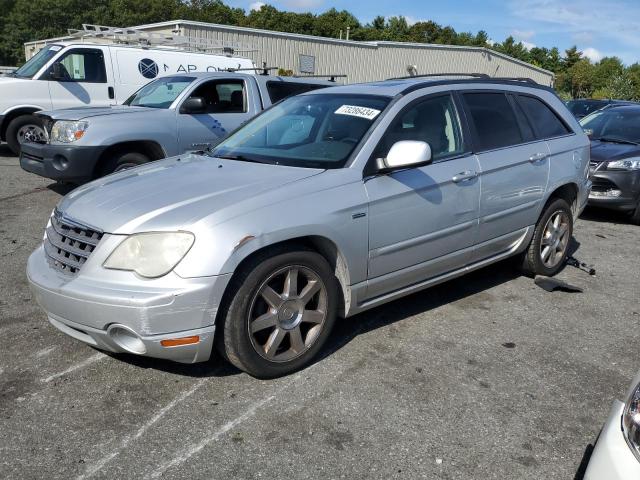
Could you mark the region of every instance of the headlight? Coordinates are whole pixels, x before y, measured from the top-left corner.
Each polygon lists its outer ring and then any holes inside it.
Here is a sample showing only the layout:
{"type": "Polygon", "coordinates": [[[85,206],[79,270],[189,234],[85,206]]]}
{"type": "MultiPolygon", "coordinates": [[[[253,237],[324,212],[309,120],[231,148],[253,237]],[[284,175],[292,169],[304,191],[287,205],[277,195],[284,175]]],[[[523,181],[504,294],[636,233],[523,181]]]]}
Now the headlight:
{"type": "Polygon", "coordinates": [[[193,244],[195,236],[188,232],[152,232],[131,235],[118,245],[103,264],[103,268],[131,271],[148,278],[155,278],[163,276],[170,272],[182,260],[193,244]]]}
{"type": "Polygon", "coordinates": [[[631,449],[640,462],[640,384],[638,384],[632,392],[625,406],[622,419],[623,431],[628,444],[631,449]]]}
{"type": "Polygon", "coordinates": [[[50,136],[50,142],[71,143],[81,138],[88,127],[88,122],[82,121],[56,121],[53,125],[50,136]]]}
{"type": "Polygon", "coordinates": [[[640,158],[632,158],[628,159],[612,161],[607,163],[607,169],[610,170],[628,170],[626,171],[635,170],[640,170],[640,158]]]}

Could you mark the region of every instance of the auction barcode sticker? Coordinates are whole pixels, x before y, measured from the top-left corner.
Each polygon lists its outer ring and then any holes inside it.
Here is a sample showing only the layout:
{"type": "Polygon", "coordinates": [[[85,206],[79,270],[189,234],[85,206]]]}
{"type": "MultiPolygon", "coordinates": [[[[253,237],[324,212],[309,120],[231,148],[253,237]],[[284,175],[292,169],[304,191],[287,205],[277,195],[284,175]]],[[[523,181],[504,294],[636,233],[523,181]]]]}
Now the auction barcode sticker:
{"type": "Polygon", "coordinates": [[[334,112],[336,114],[353,116],[367,119],[372,121],[381,111],[376,109],[366,107],[347,105],[343,105],[334,112]]]}

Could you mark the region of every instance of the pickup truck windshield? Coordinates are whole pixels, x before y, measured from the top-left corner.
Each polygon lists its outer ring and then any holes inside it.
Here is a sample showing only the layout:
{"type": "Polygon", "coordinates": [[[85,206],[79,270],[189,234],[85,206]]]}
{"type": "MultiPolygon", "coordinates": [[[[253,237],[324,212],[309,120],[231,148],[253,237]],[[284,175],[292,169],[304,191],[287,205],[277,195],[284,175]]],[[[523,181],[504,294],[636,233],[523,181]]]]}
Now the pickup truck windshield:
{"type": "Polygon", "coordinates": [[[196,77],[174,76],[169,77],[163,77],[153,81],[142,87],[124,102],[124,105],[148,107],[152,108],[167,109],[186,87],[194,81],[196,77]]]}
{"type": "Polygon", "coordinates": [[[22,78],[31,78],[54,56],[64,47],[60,45],[48,45],[37,53],[23,65],[12,74],[11,76],[22,78]]]}
{"type": "Polygon", "coordinates": [[[390,98],[367,95],[327,94],[314,94],[292,97],[281,102],[254,119],[218,145],[210,154],[216,157],[237,160],[312,168],[342,168],[350,155],[376,119],[389,103],[390,98]]]}

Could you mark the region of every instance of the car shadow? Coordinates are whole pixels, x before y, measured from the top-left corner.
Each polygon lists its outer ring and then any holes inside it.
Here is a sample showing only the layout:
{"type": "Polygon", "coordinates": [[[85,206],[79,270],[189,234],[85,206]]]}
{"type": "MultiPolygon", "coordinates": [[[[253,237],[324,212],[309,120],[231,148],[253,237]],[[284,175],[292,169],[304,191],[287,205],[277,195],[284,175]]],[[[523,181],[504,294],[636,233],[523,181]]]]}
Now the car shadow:
{"type": "Polygon", "coordinates": [[[595,207],[588,207],[583,212],[579,219],[603,223],[624,224],[630,224],[629,216],[627,213],[613,210],[595,207]]]}
{"type": "Polygon", "coordinates": [[[62,196],[64,196],[79,186],[79,185],[69,183],[59,182],[50,183],[46,188],[62,196]]]}
{"type": "Polygon", "coordinates": [[[0,158],[9,158],[16,157],[16,156],[10,149],[7,144],[1,144],[0,147],[0,158]]]}

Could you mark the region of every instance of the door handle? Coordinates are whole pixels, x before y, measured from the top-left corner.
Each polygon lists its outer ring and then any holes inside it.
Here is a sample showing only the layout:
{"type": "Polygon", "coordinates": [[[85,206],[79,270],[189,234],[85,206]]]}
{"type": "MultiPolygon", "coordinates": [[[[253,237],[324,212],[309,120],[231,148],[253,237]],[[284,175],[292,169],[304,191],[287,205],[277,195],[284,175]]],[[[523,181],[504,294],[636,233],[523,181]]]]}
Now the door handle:
{"type": "Polygon", "coordinates": [[[108,88],[108,95],[109,99],[114,99],[115,97],[114,87],[110,86],[108,88]]]}
{"type": "Polygon", "coordinates": [[[475,171],[464,171],[451,178],[454,183],[458,183],[467,181],[477,177],[478,173],[475,171]]]}
{"type": "Polygon", "coordinates": [[[549,155],[550,154],[539,152],[529,157],[529,162],[533,163],[540,162],[546,159],[549,155]]]}

